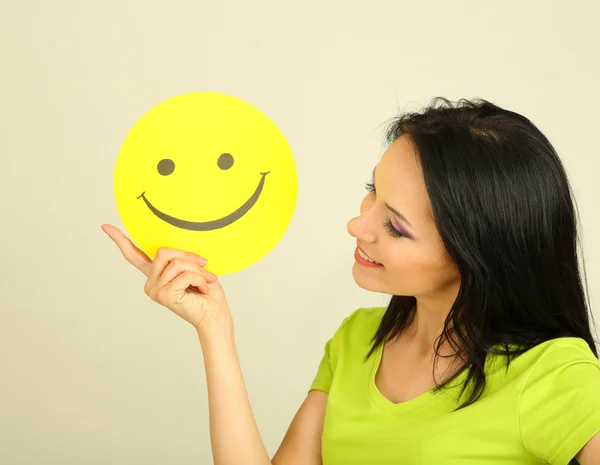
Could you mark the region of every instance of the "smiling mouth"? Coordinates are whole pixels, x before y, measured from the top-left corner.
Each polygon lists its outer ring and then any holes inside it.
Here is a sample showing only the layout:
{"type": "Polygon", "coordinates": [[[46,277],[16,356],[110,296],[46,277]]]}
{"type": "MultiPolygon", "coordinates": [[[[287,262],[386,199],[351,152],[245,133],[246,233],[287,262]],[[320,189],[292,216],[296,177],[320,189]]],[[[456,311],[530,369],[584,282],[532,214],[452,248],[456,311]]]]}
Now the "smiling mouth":
{"type": "Polygon", "coordinates": [[[254,205],[258,199],[262,191],[265,181],[265,177],[271,171],[260,173],[262,177],[256,189],[250,198],[241,206],[237,210],[222,218],[204,222],[195,222],[179,219],[162,212],[152,205],[145,196],[145,190],[138,198],[142,198],[150,210],[159,218],[175,227],[195,231],[208,231],[222,228],[236,221],[246,214],[254,205]]]}

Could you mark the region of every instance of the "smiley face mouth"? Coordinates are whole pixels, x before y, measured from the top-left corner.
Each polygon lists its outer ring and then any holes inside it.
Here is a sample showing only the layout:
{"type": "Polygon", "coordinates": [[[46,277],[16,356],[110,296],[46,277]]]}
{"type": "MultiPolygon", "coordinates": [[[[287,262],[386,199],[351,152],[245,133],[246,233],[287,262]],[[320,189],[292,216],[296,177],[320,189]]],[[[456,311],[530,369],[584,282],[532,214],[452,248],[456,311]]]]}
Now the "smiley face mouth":
{"type": "Polygon", "coordinates": [[[247,213],[254,205],[258,199],[262,191],[265,182],[265,178],[270,172],[259,173],[262,175],[258,185],[251,197],[241,206],[233,212],[219,219],[203,222],[195,222],[179,219],[162,212],[152,205],[146,197],[144,192],[136,198],[142,198],[150,210],[159,218],[173,226],[183,229],[195,231],[208,231],[222,228],[231,224],[239,219],[247,213]]]}

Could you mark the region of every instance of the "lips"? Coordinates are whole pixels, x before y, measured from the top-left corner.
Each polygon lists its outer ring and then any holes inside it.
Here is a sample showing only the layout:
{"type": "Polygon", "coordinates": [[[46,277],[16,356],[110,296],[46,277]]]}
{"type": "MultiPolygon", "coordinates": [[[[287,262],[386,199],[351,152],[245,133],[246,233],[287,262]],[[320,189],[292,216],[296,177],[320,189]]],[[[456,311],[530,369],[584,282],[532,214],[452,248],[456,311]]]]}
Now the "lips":
{"type": "Polygon", "coordinates": [[[361,247],[360,247],[357,242],[357,246],[360,251],[367,256],[373,260],[378,263],[380,263],[379,261],[374,258],[361,247]]]}

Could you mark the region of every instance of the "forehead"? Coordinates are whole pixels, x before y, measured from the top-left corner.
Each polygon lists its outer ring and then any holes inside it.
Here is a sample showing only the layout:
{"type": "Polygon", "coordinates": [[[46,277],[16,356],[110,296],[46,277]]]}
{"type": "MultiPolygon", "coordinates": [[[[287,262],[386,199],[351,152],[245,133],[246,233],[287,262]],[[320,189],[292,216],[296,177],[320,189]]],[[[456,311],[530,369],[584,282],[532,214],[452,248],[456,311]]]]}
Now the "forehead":
{"type": "Polygon", "coordinates": [[[391,144],[382,156],[377,169],[377,179],[378,183],[385,184],[386,189],[398,193],[410,194],[411,197],[417,196],[418,198],[427,197],[421,168],[418,164],[418,160],[412,146],[404,135],[391,144]]]}
{"type": "Polygon", "coordinates": [[[378,191],[385,195],[385,201],[391,206],[405,214],[416,228],[422,228],[428,225],[433,217],[429,197],[427,193],[421,169],[415,152],[410,142],[406,137],[402,136],[391,144],[384,153],[376,169],[376,179],[378,191]]]}

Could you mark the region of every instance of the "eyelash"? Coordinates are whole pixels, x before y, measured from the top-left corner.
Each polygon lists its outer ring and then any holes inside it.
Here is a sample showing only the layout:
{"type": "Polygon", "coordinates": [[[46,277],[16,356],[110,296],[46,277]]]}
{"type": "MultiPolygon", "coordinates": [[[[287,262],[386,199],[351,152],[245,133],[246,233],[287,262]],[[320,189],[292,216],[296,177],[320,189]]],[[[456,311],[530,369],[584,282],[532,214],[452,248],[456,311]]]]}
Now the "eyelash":
{"type": "MultiPolygon", "coordinates": [[[[406,237],[406,235],[396,229],[393,225],[390,220],[386,221],[383,225],[390,234],[394,237],[399,238],[406,237]]],[[[369,193],[375,193],[376,191],[374,184],[374,182],[368,182],[364,184],[366,189],[369,193]]]]}

